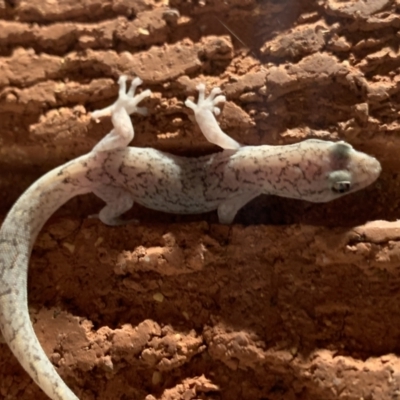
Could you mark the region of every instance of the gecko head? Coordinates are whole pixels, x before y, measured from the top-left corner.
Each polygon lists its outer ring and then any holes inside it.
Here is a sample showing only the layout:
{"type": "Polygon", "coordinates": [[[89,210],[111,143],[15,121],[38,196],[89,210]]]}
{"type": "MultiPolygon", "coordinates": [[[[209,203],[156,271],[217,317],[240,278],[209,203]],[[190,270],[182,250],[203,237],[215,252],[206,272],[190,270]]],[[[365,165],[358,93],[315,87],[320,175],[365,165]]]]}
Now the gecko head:
{"type": "Polygon", "coordinates": [[[379,177],[381,170],[381,165],[377,159],[364,153],[355,150],[352,146],[345,142],[327,142],[317,141],[321,152],[316,151],[316,160],[321,162],[319,173],[315,173],[314,177],[318,182],[314,182],[316,190],[310,191],[308,200],[314,202],[326,202],[350,193],[363,189],[372,183],[379,177]]]}

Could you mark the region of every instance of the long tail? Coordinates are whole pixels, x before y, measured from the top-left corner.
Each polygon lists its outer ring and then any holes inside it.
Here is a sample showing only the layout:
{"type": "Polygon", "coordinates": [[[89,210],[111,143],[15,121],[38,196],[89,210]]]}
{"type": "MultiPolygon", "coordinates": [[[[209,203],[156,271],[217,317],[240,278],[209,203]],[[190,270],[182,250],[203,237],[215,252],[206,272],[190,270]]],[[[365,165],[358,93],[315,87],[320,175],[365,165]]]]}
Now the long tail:
{"type": "Polygon", "coordinates": [[[92,188],[85,174],[89,170],[82,167],[94,162],[94,156],[89,154],[64,165],[51,171],[33,184],[17,201],[7,216],[0,230],[0,328],[5,340],[23,367],[43,391],[53,400],[78,400],[77,396],[71,391],[63,381],[41,347],[33,329],[28,311],[27,296],[27,276],[28,264],[33,244],[41,228],[54,211],[71,198],[77,195],[90,192],[92,188]]]}

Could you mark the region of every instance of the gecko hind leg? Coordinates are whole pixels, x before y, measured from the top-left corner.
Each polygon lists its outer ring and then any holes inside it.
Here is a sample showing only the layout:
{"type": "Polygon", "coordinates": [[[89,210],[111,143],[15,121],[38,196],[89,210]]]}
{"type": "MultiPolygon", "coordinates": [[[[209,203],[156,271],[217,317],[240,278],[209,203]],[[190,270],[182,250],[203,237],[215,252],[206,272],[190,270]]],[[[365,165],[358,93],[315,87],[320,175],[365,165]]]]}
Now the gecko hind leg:
{"type": "Polygon", "coordinates": [[[126,93],[126,85],[127,77],[123,75],[119,79],[119,90],[117,100],[111,105],[100,110],[93,111],[90,116],[97,121],[101,117],[111,115],[112,122],[114,129],[101,140],[91,151],[98,152],[122,149],[127,147],[134,137],[134,129],[129,115],[133,113],[138,113],[142,115],[147,115],[147,108],[137,106],[142,100],[151,94],[151,90],[146,90],[135,96],[136,88],[142,84],[142,80],[138,77],[132,80],[129,90],[126,93]]]}
{"type": "Polygon", "coordinates": [[[122,225],[133,222],[138,222],[134,219],[124,220],[120,218],[122,214],[131,209],[134,203],[133,197],[129,192],[122,188],[113,186],[102,186],[93,190],[94,194],[106,202],[106,206],[102,208],[99,214],[91,215],[90,218],[99,218],[105,225],[114,226],[122,225]]]}
{"type": "Polygon", "coordinates": [[[199,92],[197,104],[187,98],[185,105],[194,111],[196,120],[203,134],[208,141],[217,145],[226,150],[237,150],[242,146],[236,141],[223,132],[219,126],[215,116],[220,114],[220,109],[216,104],[225,102],[226,100],[225,96],[221,95],[222,91],[218,86],[212,89],[208,97],[205,96],[205,85],[201,83],[196,87],[199,92]]]}

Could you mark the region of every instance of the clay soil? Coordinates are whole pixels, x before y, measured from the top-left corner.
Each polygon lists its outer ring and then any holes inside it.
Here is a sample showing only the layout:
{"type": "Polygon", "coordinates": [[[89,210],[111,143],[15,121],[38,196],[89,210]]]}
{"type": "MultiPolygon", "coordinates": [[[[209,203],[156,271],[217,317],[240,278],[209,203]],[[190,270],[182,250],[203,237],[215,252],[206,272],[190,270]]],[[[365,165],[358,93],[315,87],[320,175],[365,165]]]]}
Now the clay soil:
{"type": "MultiPolygon", "coordinates": [[[[98,124],[90,120],[90,111],[108,105],[116,98],[118,75],[140,76],[154,95],[145,101],[149,116],[132,116],[136,133],[132,146],[147,146],[191,157],[219,150],[204,139],[183,102],[199,82],[222,87],[228,99],[219,120],[224,130],[241,143],[284,145],[308,138],[341,139],[381,160],[383,171],[377,182],[364,190],[327,204],[314,204],[262,195],[240,211],[232,226],[218,225],[215,213],[193,216],[167,215],[135,206],[129,215],[138,218],[140,223],[112,228],[86,216],[98,212],[103,203],[92,195],[75,198],[57,212],[44,227],[34,247],[29,272],[29,303],[34,330],[62,377],[81,400],[176,399],[267,400],[400,399],[400,213],[400,117],[400,0],[80,0],[0,0],[0,211],[2,219],[20,194],[43,173],[91,149],[111,128],[109,118],[98,124]]],[[[5,344],[0,344],[0,399],[43,400],[47,398],[20,367],[5,344]]]]}

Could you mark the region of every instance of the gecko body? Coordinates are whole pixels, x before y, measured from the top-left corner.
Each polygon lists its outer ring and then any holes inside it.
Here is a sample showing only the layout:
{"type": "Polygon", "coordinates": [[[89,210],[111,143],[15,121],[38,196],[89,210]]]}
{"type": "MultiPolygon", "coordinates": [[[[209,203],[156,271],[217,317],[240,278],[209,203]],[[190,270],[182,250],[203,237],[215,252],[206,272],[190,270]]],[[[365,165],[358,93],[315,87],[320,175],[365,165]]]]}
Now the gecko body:
{"type": "Polygon", "coordinates": [[[108,115],[112,118],[113,130],[95,146],[92,151],[49,172],[33,184],[18,200],[8,214],[0,230],[0,328],[5,340],[25,370],[52,400],[78,400],[77,396],[67,387],[45,354],[35,334],[29,317],[27,301],[27,278],[29,257],[35,240],[41,228],[53,212],[72,197],[92,192],[107,203],[98,215],[101,221],[109,225],[127,223],[119,217],[136,202],[153,209],[167,212],[190,214],[217,210],[220,222],[231,223],[239,209],[252,199],[263,193],[301,199],[313,202],[326,202],[363,188],[377,179],[381,170],[379,162],[374,158],[355,150],[347,143],[316,140],[312,139],[286,146],[243,146],[221,131],[214,116],[219,110],[216,105],[226,100],[215,87],[207,98],[204,85],[198,85],[199,97],[197,104],[187,100],[186,105],[194,110],[196,120],[207,139],[223,148],[221,152],[197,158],[180,157],[149,148],[127,147],[134,135],[130,114],[134,112],[145,114],[146,110],[136,105],[151,93],[147,90],[135,96],[136,87],[142,82],[137,78],[133,80],[130,89],[126,93],[126,76],[119,79],[119,96],[115,103],[104,109],[93,112],[92,117],[96,119],[108,115]]]}

